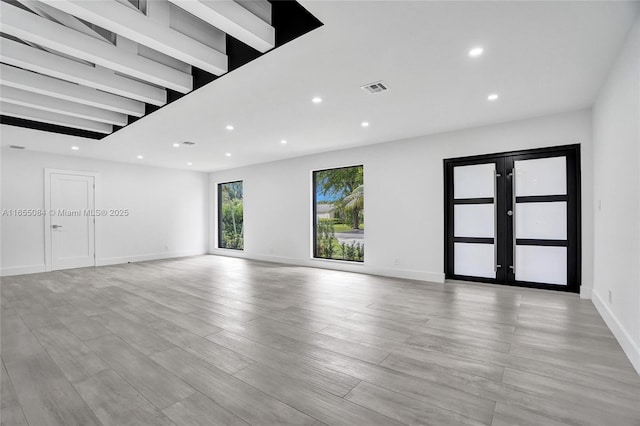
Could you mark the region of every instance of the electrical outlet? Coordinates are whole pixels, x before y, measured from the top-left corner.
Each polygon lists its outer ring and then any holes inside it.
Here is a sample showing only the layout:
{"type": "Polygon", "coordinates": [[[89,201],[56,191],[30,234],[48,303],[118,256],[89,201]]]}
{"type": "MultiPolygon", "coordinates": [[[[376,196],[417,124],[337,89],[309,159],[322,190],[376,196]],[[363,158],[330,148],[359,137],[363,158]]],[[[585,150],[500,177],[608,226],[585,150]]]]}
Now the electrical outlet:
{"type": "Polygon", "coordinates": [[[399,265],[400,261],[398,258],[395,258],[393,262],[394,265],[399,265]]]}
{"type": "Polygon", "coordinates": [[[612,304],[612,292],[610,289],[608,292],[608,298],[609,304],[612,304]]]}

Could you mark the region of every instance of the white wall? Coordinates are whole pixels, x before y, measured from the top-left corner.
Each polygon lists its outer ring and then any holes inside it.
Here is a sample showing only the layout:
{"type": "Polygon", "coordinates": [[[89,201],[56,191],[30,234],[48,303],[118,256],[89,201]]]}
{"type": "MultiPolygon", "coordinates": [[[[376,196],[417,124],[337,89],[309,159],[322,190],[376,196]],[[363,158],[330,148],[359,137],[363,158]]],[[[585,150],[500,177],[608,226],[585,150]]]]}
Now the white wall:
{"type": "Polygon", "coordinates": [[[282,262],[294,264],[355,271],[440,282],[444,281],[443,159],[524,149],[581,143],[582,147],[583,253],[583,294],[589,298],[592,281],[592,193],[591,112],[587,110],[534,119],[417,138],[310,156],[212,173],[210,177],[212,194],[217,183],[235,180],[244,180],[245,248],[244,253],[216,248],[215,199],[211,204],[211,253],[282,262]],[[311,170],[358,164],[364,164],[365,184],[365,264],[347,264],[343,262],[311,259],[311,170]],[[392,263],[397,257],[399,265],[392,263]]]}
{"type": "MultiPolygon", "coordinates": [[[[1,152],[1,186],[0,209],[44,209],[44,168],[50,168],[96,172],[100,174],[96,190],[97,208],[130,208],[130,217],[100,217],[96,232],[96,262],[100,265],[206,253],[208,242],[208,179],[206,173],[183,171],[79,158],[3,148],[1,152]]],[[[1,246],[0,263],[2,276],[45,271],[44,244],[44,219],[40,217],[18,217],[2,216],[1,221],[1,246]]]]}
{"type": "Polygon", "coordinates": [[[593,109],[595,226],[594,303],[618,339],[636,368],[640,373],[640,20],[638,20],[628,37],[627,41],[599,94],[593,109]]]}

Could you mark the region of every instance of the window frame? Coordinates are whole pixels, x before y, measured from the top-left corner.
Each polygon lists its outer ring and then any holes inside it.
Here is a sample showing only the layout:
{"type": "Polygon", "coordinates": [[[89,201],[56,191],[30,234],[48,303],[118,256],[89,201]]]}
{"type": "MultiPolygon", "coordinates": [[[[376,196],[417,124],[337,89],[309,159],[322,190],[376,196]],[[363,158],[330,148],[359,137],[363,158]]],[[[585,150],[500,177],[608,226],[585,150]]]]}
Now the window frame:
{"type": "Polygon", "coordinates": [[[349,165],[345,166],[331,167],[320,169],[315,169],[311,170],[312,182],[312,259],[315,260],[327,261],[348,262],[353,264],[362,265],[365,261],[365,255],[363,251],[363,260],[357,260],[337,259],[318,256],[317,233],[317,228],[318,224],[317,215],[317,178],[316,180],[317,173],[326,171],[350,168],[354,168],[361,167],[363,172],[363,186],[364,184],[364,163],[359,164],[349,165]]]}
{"type": "Polygon", "coordinates": [[[244,251],[244,236],[243,239],[243,248],[224,247],[221,245],[223,240],[223,228],[222,223],[223,219],[222,210],[222,189],[223,185],[226,185],[238,183],[242,184],[243,221],[243,233],[244,231],[244,181],[242,179],[238,180],[217,183],[217,248],[220,249],[229,250],[244,251]]]}

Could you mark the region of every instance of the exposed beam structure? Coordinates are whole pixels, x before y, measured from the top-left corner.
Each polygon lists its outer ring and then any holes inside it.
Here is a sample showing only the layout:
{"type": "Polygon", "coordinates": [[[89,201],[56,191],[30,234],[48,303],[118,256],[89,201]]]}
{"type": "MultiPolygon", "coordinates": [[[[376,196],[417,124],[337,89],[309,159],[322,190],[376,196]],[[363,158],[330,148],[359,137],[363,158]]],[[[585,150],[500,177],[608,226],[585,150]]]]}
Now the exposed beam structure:
{"type": "Polygon", "coordinates": [[[138,117],[144,116],[145,111],[145,104],[141,102],[72,83],[0,63],[0,82],[3,86],[16,88],[72,102],[138,117]]]}
{"type": "Polygon", "coordinates": [[[102,123],[55,113],[35,109],[18,105],[10,104],[4,102],[0,102],[0,113],[7,116],[62,126],[94,132],[106,134],[112,133],[114,127],[110,124],[102,123]]]}
{"type": "Polygon", "coordinates": [[[140,13],[117,2],[97,1],[45,0],[40,1],[63,12],[68,13],[141,44],[216,75],[227,73],[227,56],[167,26],[162,25],[140,13]]]}
{"type": "Polygon", "coordinates": [[[17,0],[22,4],[35,12],[39,15],[43,17],[56,22],[105,42],[112,42],[100,34],[86,25],[78,19],[66,13],[35,0],[17,0]]]}
{"type": "Polygon", "coordinates": [[[271,25],[272,23],[272,6],[269,0],[234,0],[243,7],[248,10],[255,15],[259,17],[264,21],[271,25]]]}
{"type": "MultiPolygon", "coordinates": [[[[133,10],[138,11],[139,11],[132,3],[127,0],[113,0],[133,10]]],[[[156,0],[151,0],[154,1],[158,1],[156,0]]],[[[145,1],[147,0],[142,0],[145,1]]]]}
{"type": "Polygon", "coordinates": [[[0,86],[0,100],[3,102],[32,108],[85,119],[95,121],[122,126],[128,124],[128,117],[124,114],[118,113],[59,99],[36,93],[10,87],[0,86]]]}
{"type": "Polygon", "coordinates": [[[192,76],[156,62],[118,48],[110,44],[99,41],[92,37],[23,10],[15,6],[3,3],[1,18],[2,31],[13,36],[90,62],[145,81],[183,93],[191,91],[193,87],[192,76]]]}
{"type": "Polygon", "coordinates": [[[0,113],[5,124],[99,139],[174,101],[259,57],[276,46],[276,29],[279,35],[278,46],[322,25],[319,21],[311,19],[309,13],[295,1],[277,3],[272,0],[0,0],[0,99],[3,109],[0,113]]]}
{"type": "Polygon", "coordinates": [[[0,50],[2,54],[2,62],[39,73],[93,88],[158,106],[166,105],[167,95],[165,90],[124,77],[115,74],[105,69],[97,68],[76,62],[2,37],[0,41],[0,50]]]}
{"type": "MultiPolygon", "coordinates": [[[[34,0],[16,0],[19,2],[25,7],[42,17],[51,21],[61,23],[61,20],[67,21],[69,27],[77,30],[83,32],[83,30],[89,30],[87,34],[96,37],[100,37],[100,35],[94,32],[81,22],[72,16],[53,9],[53,12],[61,17],[65,14],[68,19],[56,19],[50,14],[45,12],[43,8],[52,9],[51,8],[34,0]]],[[[34,47],[71,59],[88,64],[90,63],[59,52],[56,52],[51,49],[26,41],[24,42],[34,47]]],[[[103,41],[108,41],[105,39],[99,38],[103,41]]]]}
{"type": "Polygon", "coordinates": [[[205,21],[237,39],[261,52],[265,52],[275,47],[275,29],[270,25],[234,1],[181,0],[169,0],[170,2],[197,17],[205,21]]]}

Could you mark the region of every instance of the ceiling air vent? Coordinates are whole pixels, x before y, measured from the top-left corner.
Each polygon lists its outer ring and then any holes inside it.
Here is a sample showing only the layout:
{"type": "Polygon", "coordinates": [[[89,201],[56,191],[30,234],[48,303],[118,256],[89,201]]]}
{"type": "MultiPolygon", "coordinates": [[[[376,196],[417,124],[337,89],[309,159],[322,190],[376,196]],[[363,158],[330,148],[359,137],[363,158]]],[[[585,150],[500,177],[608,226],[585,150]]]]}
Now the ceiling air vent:
{"type": "Polygon", "coordinates": [[[363,90],[370,94],[377,94],[388,90],[388,88],[387,84],[381,81],[376,81],[378,82],[371,83],[360,87],[363,89],[363,90]]]}
{"type": "Polygon", "coordinates": [[[10,145],[9,148],[14,149],[22,150],[26,148],[23,146],[14,145],[10,145]]]}
{"type": "Polygon", "coordinates": [[[188,141],[184,141],[183,140],[182,145],[188,146],[192,146],[196,145],[196,142],[188,141]]]}

